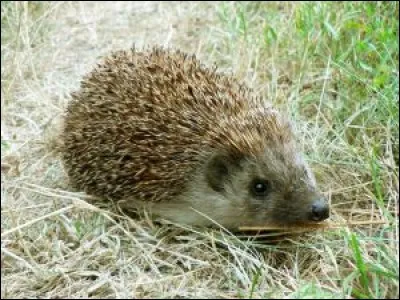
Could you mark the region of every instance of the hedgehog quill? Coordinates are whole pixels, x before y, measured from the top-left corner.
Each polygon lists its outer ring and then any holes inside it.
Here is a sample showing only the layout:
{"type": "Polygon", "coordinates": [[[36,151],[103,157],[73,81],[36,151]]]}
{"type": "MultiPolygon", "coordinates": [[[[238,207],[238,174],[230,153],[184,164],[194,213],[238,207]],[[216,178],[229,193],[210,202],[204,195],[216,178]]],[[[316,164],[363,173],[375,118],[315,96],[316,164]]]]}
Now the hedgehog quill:
{"type": "Polygon", "coordinates": [[[207,226],[213,225],[213,220],[226,228],[232,229],[241,226],[260,226],[266,224],[292,224],[323,221],[329,217],[329,206],[319,191],[313,174],[296,145],[294,134],[289,121],[262,98],[252,96],[252,90],[231,78],[208,68],[195,58],[179,51],[155,47],[148,50],[139,51],[134,49],[116,51],[107,56],[89,73],[82,79],[80,88],[72,94],[72,99],[66,110],[62,135],[63,145],[63,162],[72,186],[89,194],[120,203],[121,207],[126,209],[145,207],[153,216],[188,225],[207,226]]]}

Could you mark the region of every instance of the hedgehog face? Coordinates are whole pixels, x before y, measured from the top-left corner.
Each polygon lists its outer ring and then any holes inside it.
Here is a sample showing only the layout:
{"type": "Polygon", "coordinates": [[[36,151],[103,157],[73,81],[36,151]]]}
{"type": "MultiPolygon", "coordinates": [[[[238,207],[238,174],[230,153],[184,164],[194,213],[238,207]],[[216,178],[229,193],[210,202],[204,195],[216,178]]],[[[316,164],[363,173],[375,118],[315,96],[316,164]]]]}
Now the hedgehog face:
{"type": "Polygon", "coordinates": [[[233,157],[229,155],[215,155],[206,163],[205,172],[205,184],[209,187],[208,191],[203,193],[203,206],[213,207],[207,214],[211,217],[217,217],[216,221],[228,227],[236,227],[240,224],[253,225],[260,225],[279,224],[284,225],[322,221],[329,217],[329,206],[321,194],[317,190],[314,176],[300,154],[290,149],[295,149],[292,144],[285,147],[267,147],[262,155],[255,157],[233,157]],[[212,203],[208,203],[206,199],[211,199],[212,203]],[[224,211],[219,211],[220,206],[224,211]]]}

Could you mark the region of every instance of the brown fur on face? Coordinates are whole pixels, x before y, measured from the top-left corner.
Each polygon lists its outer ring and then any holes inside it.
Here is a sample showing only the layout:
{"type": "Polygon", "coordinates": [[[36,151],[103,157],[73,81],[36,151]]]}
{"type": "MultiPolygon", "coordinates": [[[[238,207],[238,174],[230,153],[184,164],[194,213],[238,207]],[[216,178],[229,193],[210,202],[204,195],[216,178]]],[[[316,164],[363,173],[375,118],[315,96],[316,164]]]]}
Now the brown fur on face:
{"type": "Polygon", "coordinates": [[[211,156],[198,171],[192,182],[188,183],[188,189],[174,201],[167,203],[163,202],[153,206],[151,210],[157,215],[163,216],[181,223],[199,225],[210,225],[216,223],[228,228],[237,228],[241,226],[285,225],[310,222],[312,206],[316,201],[324,201],[316,187],[315,180],[307,165],[295,150],[294,144],[281,144],[267,147],[262,155],[257,157],[247,156],[234,156],[224,153],[216,153],[211,156]],[[261,179],[269,182],[268,192],[261,197],[254,196],[251,190],[252,182],[261,179]]]}
{"type": "Polygon", "coordinates": [[[235,79],[217,73],[205,67],[195,58],[182,53],[155,48],[148,52],[119,51],[110,55],[82,80],[80,89],[72,95],[73,99],[67,109],[63,134],[63,160],[72,184],[87,193],[114,200],[124,200],[124,206],[132,207],[144,204],[158,215],[183,223],[203,225],[210,225],[195,210],[202,212],[230,227],[251,222],[280,222],[285,214],[284,223],[306,221],[312,201],[316,198],[315,183],[297,151],[289,122],[262,99],[253,97],[249,89],[237,83],[235,79]],[[271,182],[271,191],[262,199],[253,199],[248,193],[250,181],[256,176],[271,182]]]}

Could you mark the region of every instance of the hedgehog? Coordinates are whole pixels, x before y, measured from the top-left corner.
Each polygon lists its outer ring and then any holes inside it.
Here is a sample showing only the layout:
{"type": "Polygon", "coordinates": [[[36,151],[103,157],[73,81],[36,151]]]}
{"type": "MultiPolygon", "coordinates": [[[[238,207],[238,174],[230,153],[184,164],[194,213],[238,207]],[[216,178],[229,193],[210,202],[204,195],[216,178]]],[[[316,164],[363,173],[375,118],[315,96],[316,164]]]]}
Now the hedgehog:
{"type": "Polygon", "coordinates": [[[255,96],[251,88],[241,83],[232,75],[227,75],[204,65],[193,55],[189,55],[179,50],[155,46],[149,49],[133,49],[116,50],[102,58],[91,71],[84,76],[78,89],[71,93],[71,100],[66,109],[62,137],[63,145],[62,158],[71,185],[76,189],[108,201],[118,202],[121,208],[129,210],[144,208],[154,217],[181,224],[197,226],[221,226],[230,229],[246,226],[273,224],[286,225],[321,222],[329,217],[329,205],[317,186],[315,178],[298,146],[291,121],[260,96],[255,96]]]}

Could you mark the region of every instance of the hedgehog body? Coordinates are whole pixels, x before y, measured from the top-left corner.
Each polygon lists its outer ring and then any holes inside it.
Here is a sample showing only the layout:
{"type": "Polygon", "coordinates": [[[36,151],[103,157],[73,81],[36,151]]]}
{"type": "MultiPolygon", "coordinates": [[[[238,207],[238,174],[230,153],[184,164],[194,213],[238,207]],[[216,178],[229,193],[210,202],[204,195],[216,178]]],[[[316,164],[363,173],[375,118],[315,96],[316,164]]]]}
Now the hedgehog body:
{"type": "Polygon", "coordinates": [[[76,188],[97,196],[120,202],[125,208],[144,206],[158,216],[182,223],[197,225],[210,225],[213,221],[230,228],[245,225],[272,223],[291,223],[325,219],[328,214],[327,206],[318,193],[313,175],[297,149],[289,121],[261,99],[252,96],[251,90],[236,81],[204,66],[193,56],[156,47],[149,51],[117,51],[107,57],[83,79],[79,90],[72,94],[72,100],[67,109],[63,134],[63,161],[71,182],[76,188]]]}

